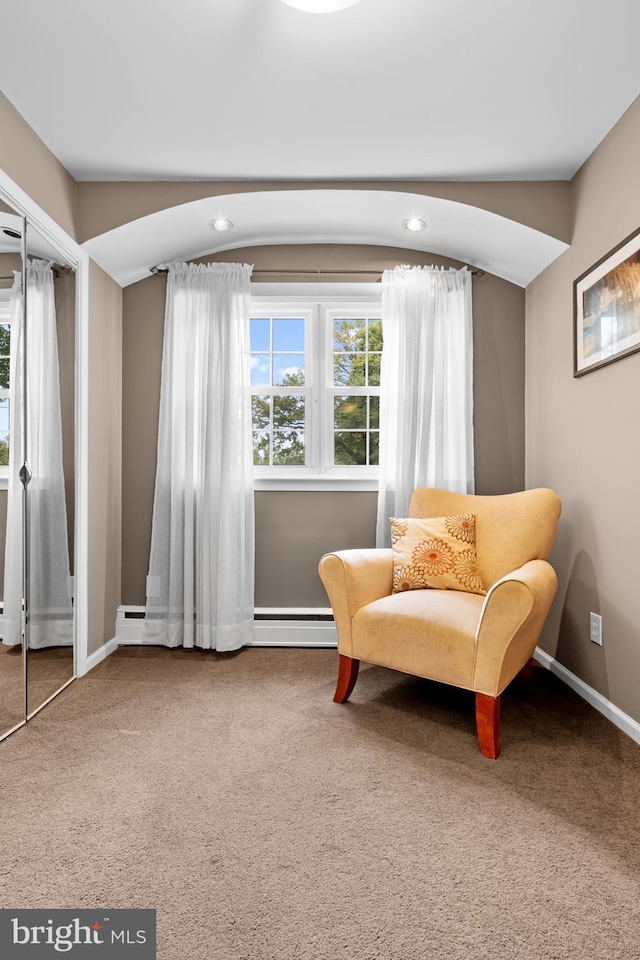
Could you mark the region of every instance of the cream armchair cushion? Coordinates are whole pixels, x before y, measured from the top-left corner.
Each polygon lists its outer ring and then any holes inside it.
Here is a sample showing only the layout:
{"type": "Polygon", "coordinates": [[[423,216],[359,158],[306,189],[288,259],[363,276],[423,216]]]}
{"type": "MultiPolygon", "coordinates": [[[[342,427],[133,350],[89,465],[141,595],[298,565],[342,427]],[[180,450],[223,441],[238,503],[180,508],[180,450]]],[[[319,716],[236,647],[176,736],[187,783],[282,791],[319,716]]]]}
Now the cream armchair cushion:
{"type": "Polygon", "coordinates": [[[392,549],[346,550],[324,556],[319,571],[331,603],[338,633],[339,671],[335,700],[344,703],[354,687],[360,660],[458,686],[476,692],[476,715],[481,751],[487,756],[498,757],[500,695],[512,679],[528,665],[557,588],[556,575],[548,561],[562,505],[554,492],[545,488],[500,496],[474,496],[421,487],[413,493],[409,513],[411,517],[436,517],[473,513],[476,518],[476,553],[487,596],[452,590],[423,589],[392,593],[393,559],[392,549]]]}

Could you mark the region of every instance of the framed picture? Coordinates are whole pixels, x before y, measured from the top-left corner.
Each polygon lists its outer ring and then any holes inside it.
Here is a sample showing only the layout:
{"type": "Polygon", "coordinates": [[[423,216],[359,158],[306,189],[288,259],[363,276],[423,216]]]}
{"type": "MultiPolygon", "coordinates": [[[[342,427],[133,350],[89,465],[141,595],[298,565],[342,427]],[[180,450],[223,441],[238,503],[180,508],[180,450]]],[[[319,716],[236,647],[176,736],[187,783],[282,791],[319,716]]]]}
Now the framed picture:
{"type": "Polygon", "coordinates": [[[640,350],[640,229],[638,229],[577,279],[574,283],[574,377],[578,377],[640,350]]]}

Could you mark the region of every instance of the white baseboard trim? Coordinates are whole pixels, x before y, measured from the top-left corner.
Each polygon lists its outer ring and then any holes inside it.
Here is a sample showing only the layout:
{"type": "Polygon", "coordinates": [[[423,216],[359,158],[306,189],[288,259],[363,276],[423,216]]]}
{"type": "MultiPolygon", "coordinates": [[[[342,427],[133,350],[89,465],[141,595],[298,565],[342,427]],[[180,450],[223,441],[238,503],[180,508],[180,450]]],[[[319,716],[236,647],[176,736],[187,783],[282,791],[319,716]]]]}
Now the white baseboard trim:
{"type": "MultiPolygon", "coordinates": [[[[334,621],[324,620],[302,619],[307,616],[324,616],[332,614],[330,608],[257,608],[255,613],[270,619],[254,619],[253,639],[244,645],[254,647],[293,647],[337,648],[337,635],[334,621]],[[297,617],[300,619],[282,619],[282,617],[297,617]]],[[[117,613],[115,644],[145,645],[144,630],[144,620],[140,615],[145,611],[143,606],[120,606],[117,613]]]]}
{"type": "Polygon", "coordinates": [[[77,675],[85,675],[103,660],[114,652],[119,644],[118,638],[116,637],[106,643],[96,651],[87,657],[85,663],[85,668],[82,674],[77,675]]]}
{"type": "Polygon", "coordinates": [[[549,670],[586,701],[636,742],[640,744],[640,723],[622,711],[605,697],[574,674],[544,651],[537,647],[534,654],[536,661],[549,670]]]}

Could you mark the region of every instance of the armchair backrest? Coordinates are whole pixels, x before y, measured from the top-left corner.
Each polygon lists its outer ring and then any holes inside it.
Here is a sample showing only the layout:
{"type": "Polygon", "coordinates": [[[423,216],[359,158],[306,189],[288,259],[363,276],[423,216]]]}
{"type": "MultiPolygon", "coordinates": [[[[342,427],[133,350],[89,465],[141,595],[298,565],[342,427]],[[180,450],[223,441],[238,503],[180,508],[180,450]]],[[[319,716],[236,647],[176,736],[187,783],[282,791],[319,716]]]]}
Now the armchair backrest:
{"type": "Polygon", "coordinates": [[[410,502],[409,517],[424,518],[473,513],[476,518],[476,551],[481,575],[487,589],[504,576],[533,559],[548,559],[553,543],[561,510],[561,501],[551,489],[539,488],[510,494],[485,496],[465,494],[425,487],[415,489],[410,502]]]}

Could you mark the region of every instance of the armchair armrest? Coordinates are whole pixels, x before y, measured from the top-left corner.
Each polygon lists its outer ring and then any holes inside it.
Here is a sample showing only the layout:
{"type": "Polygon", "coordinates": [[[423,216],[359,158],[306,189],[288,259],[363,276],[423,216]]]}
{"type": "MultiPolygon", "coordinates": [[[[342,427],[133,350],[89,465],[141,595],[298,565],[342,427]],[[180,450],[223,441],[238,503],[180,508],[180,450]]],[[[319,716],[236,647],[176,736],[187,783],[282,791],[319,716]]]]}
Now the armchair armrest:
{"type": "Polygon", "coordinates": [[[391,549],[370,548],[345,550],[325,555],[320,561],[319,572],[331,604],[338,635],[338,645],[340,652],[352,657],[351,620],[359,608],[375,600],[391,594],[393,574],[393,554],[391,549]]]}
{"type": "Polygon", "coordinates": [[[496,582],[487,593],[476,634],[476,659],[474,671],[474,690],[494,697],[498,696],[533,654],[544,623],[557,589],[557,578],[554,570],[547,561],[536,559],[529,562],[496,582]]]}

